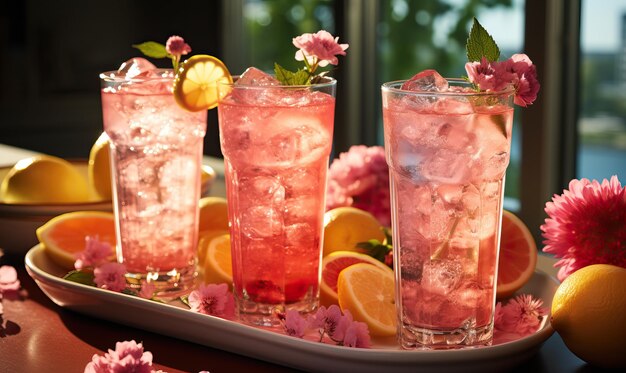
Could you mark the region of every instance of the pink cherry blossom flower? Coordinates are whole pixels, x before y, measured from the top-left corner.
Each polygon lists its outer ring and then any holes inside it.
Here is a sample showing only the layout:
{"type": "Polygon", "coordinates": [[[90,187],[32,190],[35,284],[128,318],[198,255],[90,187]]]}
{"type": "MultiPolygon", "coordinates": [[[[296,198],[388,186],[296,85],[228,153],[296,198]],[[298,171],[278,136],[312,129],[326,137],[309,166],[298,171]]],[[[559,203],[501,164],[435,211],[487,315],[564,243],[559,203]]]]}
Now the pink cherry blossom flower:
{"type": "Polygon", "coordinates": [[[146,283],[148,282],[144,283],[143,284],[139,292],[138,291],[138,296],[145,299],[151,299],[154,295],[155,289],[155,285],[152,283],[146,283]]]}
{"type": "Polygon", "coordinates": [[[500,307],[496,307],[496,315],[494,318],[494,327],[499,330],[524,336],[532,334],[537,331],[541,323],[542,317],[547,314],[547,310],[543,306],[543,300],[534,298],[528,294],[522,294],[512,299],[505,305],[500,307]]]}
{"type": "Polygon", "coordinates": [[[111,245],[107,242],[102,242],[98,240],[98,237],[87,236],[85,240],[86,241],[85,248],[82,252],[75,254],[76,261],[74,265],[77,270],[80,270],[89,267],[95,267],[107,261],[108,257],[112,255],[112,250],[111,245]]]}
{"type": "Polygon", "coordinates": [[[299,338],[303,338],[305,334],[307,327],[307,322],[300,314],[297,310],[287,310],[283,317],[279,317],[283,325],[283,329],[287,335],[299,338]]]}
{"type": "Polygon", "coordinates": [[[345,332],[345,335],[343,339],[343,345],[347,347],[366,348],[371,348],[371,341],[368,328],[366,323],[354,321],[350,323],[345,332]]]}
{"type": "Polygon", "coordinates": [[[306,33],[293,39],[293,45],[300,50],[296,51],[295,59],[299,61],[305,60],[312,68],[311,74],[317,66],[324,67],[329,64],[338,65],[338,60],[336,55],[346,55],[345,50],[350,46],[347,44],[338,44],[338,37],[334,38],[330,33],[324,30],[321,30],[314,34],[310,33],[306,33]]]}
{"type": "Polygon", "coordinates": [[[191,47],[186,43],[182,37],[174,35],[174,36],[169,37],[166,43],[166,52],[174,56],[180,57],[182,55],[186,55],[192,51],[191,47]]]}
{"type": "Polygon", "coordinates": [[[382,226],[390,226],[391,222],[390,207],[389,176],[388,167],[385,158],[384,148],[380,146],[369,147],[362,145],[353,146],[346,152],[342,153],[331,163],[328,173],[328,178],[326,210],[344,206],[352,206],[369,212],[376,217],[382,226]]]}
{"type": "Polygon", "coordinates": [[[133,340],[130,341],[118,342],[114,351],[110,349],[102,356],[96,354],[92,357],[92,361],[85,366],[85,373],[141,373],[148,373],[152,372],[152,361],[153,357],[151,352],[144,350],[142,343],[137,343],[133,340]]]}
{"type": "Polygon", "coordinates": [[[188,299],[192,311],[224,318],[229,319],[233,319],[235,314],[234,305],[234,299],[228,288],[227,284],[223,283],[221,284],[215,284],[201,285],[198,289],[191,292],[188,299]]]}
{"type": "Polygon", "coordinates": [[[320,336],[320,341],[322,341],[324,335],[328,335],[332,340],[339,341],[343,338],[343,330],[338,329],[343,316],[341,310],[337,305],[332,305],[328,308],[321,306],[314,315],[310,318],[309,323],[311,327],[318,329],[320,336]]]}
{"type": "Polygon", "coordinates": [[[20,282],[17,276],[17,272],[14,267],[6,265],[0,266],[0,296],[4,293],[6,293],[20,290],[20,282]]]}
{"type": "Polygon", "coordinates": [[[558,279],[562,281],[575,271],[583,267],[593,264],[610,264],[626,268],[626,186],[622,187],[617,177],[613,175],[609,181],[605,179],[600,183],[595,180],[591,181],[587,179],[573,180],[569,183],[569,189],[564,190],[562,195],[554,195],[551,202],[546,203],[545,211],[549,216],[541,227],[545,244],[543,251],[554,255],[560,259],[554,266],[560,268],[557,275],[558,279]]]}
{"type": "Polygon", "coordinates": [[[124,265],[122,264],[112,262],[108,262],[95,268],[94,273],[94,281],[96,285],[101,288],[117,292],[120,292],[126,288],[126,281],[125,277],[126,269],[124,265]]]}

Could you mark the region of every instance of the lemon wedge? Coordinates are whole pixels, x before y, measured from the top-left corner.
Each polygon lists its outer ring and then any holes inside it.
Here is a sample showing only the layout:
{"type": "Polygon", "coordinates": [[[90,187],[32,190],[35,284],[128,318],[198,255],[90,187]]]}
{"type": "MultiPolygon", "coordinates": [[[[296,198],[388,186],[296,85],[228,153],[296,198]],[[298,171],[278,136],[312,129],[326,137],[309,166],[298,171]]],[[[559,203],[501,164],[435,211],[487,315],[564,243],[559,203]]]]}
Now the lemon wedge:
{"type": "Polygon", "coordinates": [[[177,72],[174,84],[173,94],[178,104],[185,109],[190,111],[194,111],[208,110],[216,107],[220,98],[217,86],[218,83],[232,83],[232,79],[231,75],[223,62],[215,57],[207,55],[195,55],[182,63],[177,72]]]}

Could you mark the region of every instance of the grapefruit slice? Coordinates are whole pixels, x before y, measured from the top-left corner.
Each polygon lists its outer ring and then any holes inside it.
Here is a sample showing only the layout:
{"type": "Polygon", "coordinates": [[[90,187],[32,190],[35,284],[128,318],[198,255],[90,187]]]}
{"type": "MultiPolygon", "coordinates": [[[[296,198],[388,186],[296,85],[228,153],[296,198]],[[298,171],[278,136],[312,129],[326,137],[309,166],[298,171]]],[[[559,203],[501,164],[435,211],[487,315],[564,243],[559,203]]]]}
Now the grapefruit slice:
{"type": "Polygon", "coordinates": [[[361,263],[368,263],[380,267],[388,267],[378,260],[368,255],[351,251],[335,251],[324,257],[322,263],[322,276],[320,284],[320,301],[321,305],[328,307],[334,304],[338,304],[337,283],[340,272],[344,269],[354,264],[361,263]]]}
{"type": "Polygon", "coordinates": [[[496,295],[497,299],[503,299],[509,297],[526,284],[532,276],[536,267],[537,257],[537,248],[533,237],[527,226],[516,216],[511,212],[503,210],[502,225],[497,282],[497,290],[496,295]]]}
{"type": "Polygon", "coordinates": [[[36,230],[37,237],[43,245],[45,251],[54,262],[68,270],[74,269],[75,254],[84,250],[87,236],[97,237],[99,241],[109,243],[114,250],[116,243],[116,238],[114,217],[113,213],[90,211],[78,211],[62,214],[52,219],[36,230]]]}
{"type": "Polygon", "coordinates": [[[349,310],[353,316],[355,320],[367,323],[371,336],[391,336],[396,334],[396,326],[397,320],[394,293],[394,273],[389,267],[382,268],[366,263],[356,263],[340,272],[338,280],[338,294],[339,304],[342,310],[349,310]]]}

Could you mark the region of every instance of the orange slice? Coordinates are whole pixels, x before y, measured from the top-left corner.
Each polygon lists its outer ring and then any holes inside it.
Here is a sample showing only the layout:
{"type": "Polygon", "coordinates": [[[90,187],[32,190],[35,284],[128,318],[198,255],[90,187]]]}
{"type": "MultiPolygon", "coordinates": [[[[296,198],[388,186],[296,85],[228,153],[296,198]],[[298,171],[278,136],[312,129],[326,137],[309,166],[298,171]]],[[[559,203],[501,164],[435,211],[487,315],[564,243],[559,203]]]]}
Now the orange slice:
{"type": "Polygon", "coordinates": [[[62,214],[52,219],[36,230],[37,237],[42,244],[46,252],[53,261],[64,268],[69,270],[74,269],[74,265],[75,259],[74,254],[85,250],[85,241],[88,236],[97,237],[100,242],[107,242],[115,249],[116,242],[114,216],[112,213],[91,211],[78,211],[62,214]]]}
{"type": "Polygon", "coordinates": [[[368,255],[356,252],[348,251],[335,251],[323,258],[322,265],[322,274],[320,286],[320,304],[328,307],[334,304],[338,304],[337,283],[340,272],[344,269],[354,264],[361,263],[368,263],[375,266],[382,267],[388,267],[383,263],[368,255]]]}
{"type": "Polygon", "coordinates": [[[497,298],[501,299],[509,297],[526,284],[534,273],[537,260],[537,248],[533,237],[527,226],[516,216],[511,212],[504,210],[503,212],[501,238],[499,258],[499,267],[497,279],[497,298]]]}
{"type": "Polygon", "coordinates": [[[217,87],[217,83],[232,83],[232,78],[228,70],[222,61],[212,56],[206,55],[195,55],[182,63],[176,74],[173,93],[176,100],[179,105],[189,111],[195,111],[208,110],[216,107],[220,98],[217,87]]]}
{"type": "Polygon", "coordinates": [[[394,297],[394,274],[390,268],[383,268],[367,263],[357,263],[341,271],[338,280],[338,296],[339,304],[342,310],[349,309],[355,320],[367,323],[371,336],[391,336],[396,334],[396,311],[394,297]]]}
{"type": "Polygon", "coordinates": [[[198,249],[198,263],[203,265],[204,263],[210,242],[211,242],[215,237],[230,233],[228,230],[218,229],[212,230],[202,230],[199,232],[198,249]]]}
{"type": "Polygon", "coordinates": [[[211,196],[207,197],[201,198],[199,202],[199,231],[210,230],[229,230],[227,200],[220,197],[211,196]]]}
{"type": "Polygon", "coordinates": [[[230,242],[230,234],[226,234],[216,237],[209,243],[204,264],[204,279],[206,283],[213,283],[217,284],[222,283],[227,283],[232,290],[232,262],[230,242]]]}

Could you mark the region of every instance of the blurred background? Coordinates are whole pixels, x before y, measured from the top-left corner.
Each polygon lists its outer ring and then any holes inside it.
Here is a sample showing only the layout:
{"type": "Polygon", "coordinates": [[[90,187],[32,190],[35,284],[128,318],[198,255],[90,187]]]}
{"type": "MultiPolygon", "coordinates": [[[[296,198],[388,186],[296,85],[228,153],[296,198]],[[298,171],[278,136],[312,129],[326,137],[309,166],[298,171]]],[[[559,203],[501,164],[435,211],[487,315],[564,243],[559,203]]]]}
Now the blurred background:
{"type": "MultiPolygon", "coordinates": [[[[505,207],[520,214],[538,237],[538,228],[544,218],[543,208],[554,193],[561,193],[571,178],[608,178],[616,174],[626,181],[626,0],[245,0],[129,1],[125,0],[2,1],[0,16],[0,142],[67,158],[85,158],[102,129],[98,73],[115,69],[126,59],[140,54],[130,45],[150,40],[164,43],[170,35],[181,35],[193,47],[193,54],[210,54],[220,57],[235,75],[252,65],[270,71],[275,61],[290,69],[296,67],[292,37],[324,28],[351,46],[332,75],[339,79],[334,142],[334,156],[356,144],[382,144],[380,85],[385,81],[405,79],[426,68],[435,68],[444,76],[458,77],[464,74],[465,42],[473,17],[477,17],[500,46],[503,58],[525,51],[537,65],[542,87],[537,102],[530,108],[516,112],[511,163],[507,175],[505,207]]],[[[204,154],[220,158],[216,110],[211,110],[204,154]]],[[[156,60],[157,66],[168,67],[169,60],[156,60]]]]}

